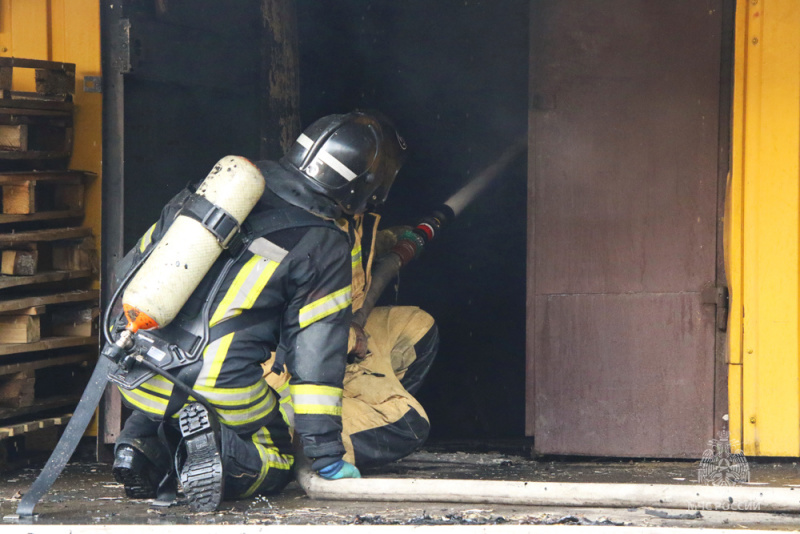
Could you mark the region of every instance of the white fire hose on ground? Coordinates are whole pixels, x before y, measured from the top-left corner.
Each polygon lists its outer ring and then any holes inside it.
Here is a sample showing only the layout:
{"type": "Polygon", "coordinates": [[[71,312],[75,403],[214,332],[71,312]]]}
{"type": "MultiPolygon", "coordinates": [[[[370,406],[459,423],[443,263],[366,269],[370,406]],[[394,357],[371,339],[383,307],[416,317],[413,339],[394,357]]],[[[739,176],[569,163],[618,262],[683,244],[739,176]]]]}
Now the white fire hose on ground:
{"type": "Polygon", "coordinates": [[[532,506],[561,506],[615,508],[647,507],[693,510],[783,512],[800,512],[800,488],[753,486],[727,486],[603,483],[568,483],[450,479],[392,478],[371,478],[326,480],[311,471],[309,461],[301,455],[297,456],[296,477],[300,485],[310,498],[319,500],[432,502],[474,504],[498,504],[532,506]]]}

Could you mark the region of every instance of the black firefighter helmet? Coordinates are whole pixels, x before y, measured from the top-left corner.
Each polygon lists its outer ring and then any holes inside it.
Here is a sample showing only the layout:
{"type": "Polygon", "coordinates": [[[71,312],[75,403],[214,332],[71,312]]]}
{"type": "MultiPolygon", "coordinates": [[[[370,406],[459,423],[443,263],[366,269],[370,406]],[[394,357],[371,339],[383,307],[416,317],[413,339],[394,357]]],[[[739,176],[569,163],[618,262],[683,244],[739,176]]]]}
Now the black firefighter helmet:
{"type": "Polygon", "coordinates": [[[363,213],[370,206],[377,206],[383,203],[403,162],[406,144],[391,122],[380,113],[355,111],[347,114],[330,115],[317,120],[301,134],[282,159],[262,170],[271,189],[286,201],[315,213],[328,217],[337,217],[340,211],[350,215],[363,213]]]}

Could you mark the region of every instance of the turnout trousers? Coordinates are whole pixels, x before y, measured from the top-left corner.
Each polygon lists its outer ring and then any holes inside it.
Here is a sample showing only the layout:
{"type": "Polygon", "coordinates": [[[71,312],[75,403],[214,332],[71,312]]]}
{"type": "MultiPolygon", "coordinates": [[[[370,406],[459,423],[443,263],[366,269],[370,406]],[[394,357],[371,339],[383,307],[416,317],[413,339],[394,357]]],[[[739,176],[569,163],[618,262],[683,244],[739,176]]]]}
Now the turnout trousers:
{"type": "MultiPolygon", "coordinates": [[[[428,437],[430,426],[427,413],[413,395],[418,391],[434,360],[439,342],[438,332],[432,316],[416,307],[380,307],[373,310],[365,326],[365,331],[368,337],[368,353],[365,359],[347,366],[344,382],[342,410],[342,438],[346,453],[343,459],[361,468],[377,467],[406,456],[423,444],[428,437]]],[[[272,372],[268,362],[265,379],[281,396],[281,409],[287,422],[291,424],[293,411],[286,373],[278,374],[272,372]]]]}

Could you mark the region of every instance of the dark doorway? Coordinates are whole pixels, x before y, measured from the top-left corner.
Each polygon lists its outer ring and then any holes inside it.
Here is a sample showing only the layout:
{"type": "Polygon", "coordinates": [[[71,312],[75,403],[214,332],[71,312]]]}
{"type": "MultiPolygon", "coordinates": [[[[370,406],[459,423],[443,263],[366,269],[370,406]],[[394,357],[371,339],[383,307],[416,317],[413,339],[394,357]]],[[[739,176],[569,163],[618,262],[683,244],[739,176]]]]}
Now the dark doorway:
{"type": "Polygon", "coordinates": [[[530,171],[531,209],[529,235],[528,403],[527,432],[534,435],[537,453],[618,456],[699,457],[715,430],[715,307],[707,298],[721,277],[718,267],[718,191],[719,176],[721,67],[725,2],[622,0],[537,0],[532,5],[532,35],[530,171]]]}
{"type": "MultiPolygon", "coordinates": [[[[378,108],[394,119],[409,145],[409,157],[385,205],[383,226],[412,223],[444,200],[527,132],[528,0],[339,0],[335,2],[297,0],[301,74],[301,116],[305,125],[319,116],[359,108],[378,108]]],[[[385,302],[420,306],[436,318],[442,338],[439,356],[418,397],[431,418],[433,438],[522,438],[524,429],[525,264],[526,167],[523,156],[504,175],[499,184],[467,209],[427,250],[401,273],[398,298],[390,291],[385,302]]]]}

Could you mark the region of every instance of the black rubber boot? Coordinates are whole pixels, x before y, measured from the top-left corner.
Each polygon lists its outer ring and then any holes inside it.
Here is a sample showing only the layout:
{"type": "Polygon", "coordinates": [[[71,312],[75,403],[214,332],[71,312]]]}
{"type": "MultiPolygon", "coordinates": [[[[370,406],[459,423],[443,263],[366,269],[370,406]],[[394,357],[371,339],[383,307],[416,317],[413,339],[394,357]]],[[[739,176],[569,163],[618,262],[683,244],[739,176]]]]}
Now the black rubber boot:
{"type": "Polygon", "coordinates": [[[192,510],[198,512],[215,511],[221,503],[224,492],[224,479],[220,449],[220,430],[215,414],[210,414],[204,406],[198,403],[192,403],[185,407],[181,413],[179,420],[180,431],[184,438],[185,460],[180,472],[180,480],[186,497],[192,510]]]}
{"type": "Polygon", "coordinates": [[[118,446],[115,452],[115,458],[112,470],[113,475],[117,482],[123,484],[126,495],[133,499],[141,499],[156,498],[158,487],[164,473],[159,469],[147,458],[145,454],[130,445],[123,444],[118,446]]]}

